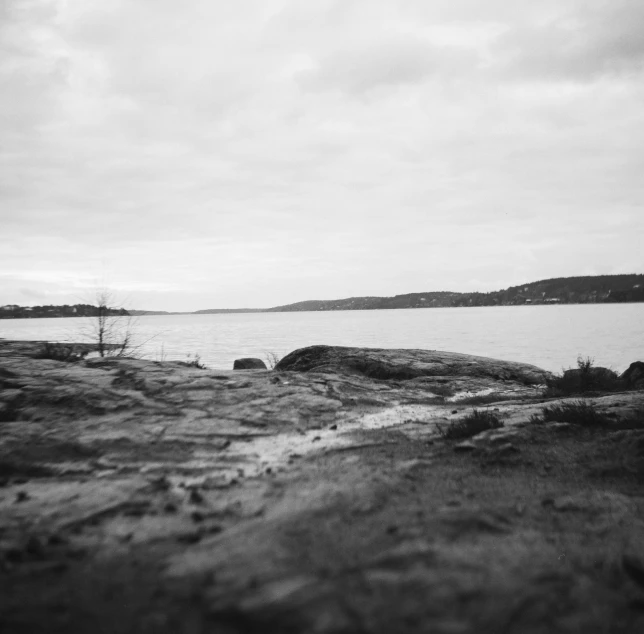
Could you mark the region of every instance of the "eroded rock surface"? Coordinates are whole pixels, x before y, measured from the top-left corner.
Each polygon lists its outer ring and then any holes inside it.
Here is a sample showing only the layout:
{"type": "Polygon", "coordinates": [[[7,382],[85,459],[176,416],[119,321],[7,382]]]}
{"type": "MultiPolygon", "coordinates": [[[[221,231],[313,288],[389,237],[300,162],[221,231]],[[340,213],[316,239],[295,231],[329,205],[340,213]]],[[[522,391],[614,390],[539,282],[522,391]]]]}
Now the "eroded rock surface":
{"type": "Polygon", "coordinates": [[[276,369],[283,371],[312,372],[335,372],[343,374],[353,374],[373,379],[388,381],[412,381],[421,382],[426,386],[456,385],[466,382],[470,387],[474,384],[509,382],[524,386],[545,385],[550,373],[532,365],[442,351],[357,348],[334,346],[312,346],[291,352],[277,364],[276,369]]]}
{"type": "Polygon", "coordinates": [[[644,362],[640,361],[637,361],[632,363],[623,374],[619,377],[628,384],[633,387],[641,389],[644,389],[644,362]]]}
{"type": "Polygon", "coordinates": [[[312,633],[510,632],[644,632],[644,392],[617,393],[589,399],[614,425],[588,429],[565,422],[535,422],[543,404],[538,386],[548,374],[532,366],[438,352],[365,350],[317,346],[292,353],[280,363],[281,371],[210,371],[183,365],[126,359],[93,359],[71,363],[35,358],[33,344],[0,342],[0,630],[15,633],[143,632],[172,634],[312,633]],[[506,424],[459,443],[442,440],[438,429],[469,414],[478,398],[506,424]]]}

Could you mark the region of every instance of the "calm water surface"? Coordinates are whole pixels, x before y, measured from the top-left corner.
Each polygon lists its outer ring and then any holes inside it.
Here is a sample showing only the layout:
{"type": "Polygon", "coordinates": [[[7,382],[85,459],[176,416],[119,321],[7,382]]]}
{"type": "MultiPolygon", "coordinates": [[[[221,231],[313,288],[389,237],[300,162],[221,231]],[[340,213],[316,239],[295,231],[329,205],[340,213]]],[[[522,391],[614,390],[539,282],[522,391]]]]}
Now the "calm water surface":
{"type": "MultiPolygon", "coordinates": [[[[138,318],[135,328],[139,342],[145,342],[142,349],[148,359],[186,360],[188,355],[198,355],[209,367],[231,370],[234,359],[246,356],[264,357],[269,351],[282,356],[297,348],[317,344],[391,348],[418,348],[460,352],[530,363],[554,371],[574,366],[578,355],[594,357],[596,364],[622,371],[634,360],[644,360],[644,303],[582,305],[461,308],[320,312],[150,316],[138,318]]],[[[83,341],[82,331],[87,329],[89,319],[84,318],[0,320],[0,337],[26,340],[83,341]]]]}

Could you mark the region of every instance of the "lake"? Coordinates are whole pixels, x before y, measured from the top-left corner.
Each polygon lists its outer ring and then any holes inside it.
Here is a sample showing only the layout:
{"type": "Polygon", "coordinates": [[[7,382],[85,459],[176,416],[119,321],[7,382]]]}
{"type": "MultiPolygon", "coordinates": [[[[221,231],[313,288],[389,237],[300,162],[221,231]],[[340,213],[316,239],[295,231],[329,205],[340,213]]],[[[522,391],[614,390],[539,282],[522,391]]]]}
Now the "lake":
{"type": "MultiPolygon", "coordinates": [[[[215,369],[231,369],[235,358],[250,356],[264,358],[268,352],[281,356],[297,348],[318,344],[366,347],[432,349],[465,353],[530,363],[555,372],[576,365],[577,356],[592,357],[595,363],[622,372],[634,360],[644,360],[644,303],[628,304],[597,304],[546,306],[528,306],[355,311],[145,316],[136,319],[135,334],[147,359],[187,360],[188,355],[199,355],[203,363],[215,369]]],[[[93,323],[90,318],[0,319],[0,337],[21,340],[40,339],[54,341],[86,341],[82,334],[93,323]]]]}

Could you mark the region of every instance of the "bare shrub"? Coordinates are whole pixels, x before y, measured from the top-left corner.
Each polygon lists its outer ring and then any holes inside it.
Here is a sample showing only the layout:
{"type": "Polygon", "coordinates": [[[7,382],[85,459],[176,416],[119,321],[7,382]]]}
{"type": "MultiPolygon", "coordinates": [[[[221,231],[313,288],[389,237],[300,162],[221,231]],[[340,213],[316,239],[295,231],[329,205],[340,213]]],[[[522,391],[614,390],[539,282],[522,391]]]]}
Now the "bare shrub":
{"type": "Polygon", "coordinates": [[[594,392],[607,392],[620,391],[628,388],[624,381],[614,372],[610,369],[594,366],[594,359],[579,355],[577,359],[577,368],[565,370],[562,374],[547,381],[547,387],[544,393],[545,397],[559,397],[594,392]]]}
{"type": "Polygon", "coordinates": [[[597,410],[594,404],[581,400],[573,402],[543,407],[540,415],[534,415],[531,419],[532,423],[553,422],[566,422],[574,425],[600,427],[613,426],[615,422],[597,410]]]}
{"type": "Polygon", "coordinates": [[[136,342],[136,325],[137,321],[116,299],[112,291],[108,289],[99,289],[96,293],[94,302],[95,314],[87,325],[81,329],[81,334],[93,344],[97,353],[101,357],[142,357],[142,346],[147,342],[136,342]]]}
{"type": "Polygon", "coordinates": [[[504,427],[503,423],[495,413],[488,410],[478,410],[474,409],[472,413],[461,419],[453,422],[445,427],[437,426],[440,434],[445,438],[452,440],[470,438],[484,431],[504,427]]]}
{"type": "Polygon", "coordinates": [[[197,354],[193,355],[187,355],[187,361],[181,361],[180,364],[187,367],[191,367],[201,369],[207,369],[207,366],[201,362],[201,357],[197,354]]]}
{"type": "Polygon", "coordinates": [[[273,351],[265,352],[265,358],[267,367],[271,370],[274,370],[279,362],[280,362],[281,358],[278,354],[273,351]]]}

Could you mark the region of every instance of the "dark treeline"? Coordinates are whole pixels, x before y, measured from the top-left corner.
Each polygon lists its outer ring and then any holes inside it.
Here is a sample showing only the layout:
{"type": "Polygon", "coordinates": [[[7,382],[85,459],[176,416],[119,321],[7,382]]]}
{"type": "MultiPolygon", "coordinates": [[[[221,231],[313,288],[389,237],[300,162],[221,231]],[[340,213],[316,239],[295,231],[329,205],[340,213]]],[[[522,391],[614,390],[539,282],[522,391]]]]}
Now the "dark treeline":
{"type": "Polygon", "coordinates": [[[535,304],[564,304],[634,302],[644,302],[644,274],[630,274],[628,275],[615,275],[557,278],[528,283],[498,291],[485,293],[477,292],[462,293],[446,291],[402,294],[391,297],[357,297],[335,300],[322,300],[306,301],[268,309],[277,312],[345,310],[362,310],[437,307],[500,306],[535,304]]]}
{"type": "MultiPolygon", "coordinates": [[[[463,293],[447,291],[402,294],[391,297],[357,297],[333,300],[312,300],[266,309],[216,309],[193,311],[198,314],[213,313],[360,310],[416,308],[528,305],[545,304],[571,304],[644,302],[644,274],[613,275],[554,278],[525,284],[487,293],[475,292],[463,293]]],[[[97,316],[99,308],[88,304],[23,307],[14,305],[0,306],[0,318],[16,318],[97,316]]],[[[139,310],[109,309],[111,315],[181,314],[139,310]]]]}
{"type": "MultiPolygon", "coordinates": [[[[32,318],[55,317],[96,317],[99,312],[99,307],[88,304],[77,304],[73,305],[62,305],[58,306],[50,305],[27,307],[23,307],[16,305],[12,305],[0,306],[0,318],[32,318]]],[[[124,309],[106,309],[109,316],[125,316],[129,315],[128,311],[124,309]]]]}

